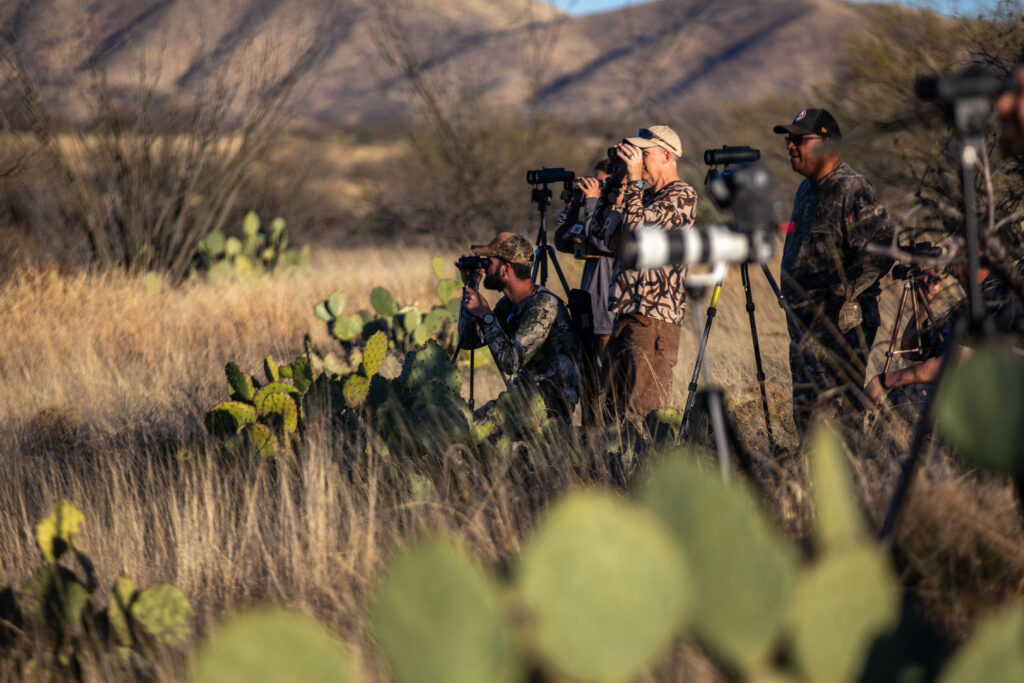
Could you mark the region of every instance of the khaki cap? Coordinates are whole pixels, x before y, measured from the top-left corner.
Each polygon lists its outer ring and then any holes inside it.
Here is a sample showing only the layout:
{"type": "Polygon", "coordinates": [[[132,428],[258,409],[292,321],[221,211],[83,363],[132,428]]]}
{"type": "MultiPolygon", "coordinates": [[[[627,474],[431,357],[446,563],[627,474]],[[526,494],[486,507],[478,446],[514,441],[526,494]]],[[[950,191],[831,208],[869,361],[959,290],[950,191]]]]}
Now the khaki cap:
{"type": "Polygon", "coordinates": [[[624,138],[624,141],[639,148],[660,147],[669,151],[678,158],[682,156],[681,142],[677,133],[667,125],[655,125],[648,128],[639,129],[636,137],[624,138]]]}
{"type": "Polygon", "coordinates": [[[521,235],[510,232],[499,232],[489,243],[470,246],[477,254],[485,256],[495,256],[510,263],[531,266],[534,260],[534,249],[532,243],[521,235]]]}

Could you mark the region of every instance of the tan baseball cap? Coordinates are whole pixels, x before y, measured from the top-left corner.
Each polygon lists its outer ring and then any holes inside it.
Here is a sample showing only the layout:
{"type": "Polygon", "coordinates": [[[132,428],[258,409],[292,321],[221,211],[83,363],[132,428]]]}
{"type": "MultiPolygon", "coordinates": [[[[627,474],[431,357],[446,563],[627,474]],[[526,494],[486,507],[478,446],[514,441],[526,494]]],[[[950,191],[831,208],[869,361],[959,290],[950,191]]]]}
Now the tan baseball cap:
{"type": "Polygon", "coordinates": [[[534,249],[532,243],[526,238],[521,235],[510,232],[499,232],[489,243],[472,245],[472,250],[481,256],[495,256],[510,263],[531,266],[534,260],[534,249]]]}
{"type": "Polygon", "coordinates": [[[624,141],[639,148],[660,147],[669,151],[678,158],[682,156],[681,142],[677,133],[667,125],[655,125],[648,128],[639,128],[636,137],[624,138],[624,141]]]}

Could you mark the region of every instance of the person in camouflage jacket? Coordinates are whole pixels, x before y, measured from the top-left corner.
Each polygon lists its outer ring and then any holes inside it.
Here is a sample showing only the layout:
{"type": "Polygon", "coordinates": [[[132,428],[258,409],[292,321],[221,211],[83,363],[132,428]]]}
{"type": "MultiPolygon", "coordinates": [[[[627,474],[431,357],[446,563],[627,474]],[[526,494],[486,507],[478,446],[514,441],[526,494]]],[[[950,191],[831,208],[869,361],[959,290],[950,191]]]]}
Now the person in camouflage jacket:
{"type": "Polygon", "coordinates": [[[532,244],[524,236],[502,231],[487,245],[472,245],[476,254],[488,257],[489,263],[484,272],[483,287],[504,292],[493,311],[477,290],[467,286],[464,293],[465,309],[477,320],[483,341],[489,348],[496,364],[509,379],[510,387],[521,386],[536,388],[544,399],[549,415],[569,421],[579,397],[579,346],[565,305],[553,292],[531,281],[534,252],[532,244]]]}
{"type": "Polygon", "coordinates": [[[880,323],[878,308],[879,282],[892,266],[890,258],[869,254],[864,248],[871,242],[887,244],[892,240],[892,225],[870,182],[839,158],[838,146],[841,136],[837,122],[825,109],[808,109],[800,112],[791,124],[775,126],[774,133],[785,134],[792,168],[805,177],[795,196],[791,232],[786,236],[781,265],[781,288],[793,314],[788,321],[795,424],[801,435],[807,430],[812,412],[823,403],[838,405],[841,415],[852,415],[860,404],[857,398],[864,383],[868,356],[880,323]]]}
{"type": "MultiPolygon", "coordinates": [[[[607,414],[613,418],[641,419],[652,410],[669,406],[682,324],[685,313],[685,267],[678,265],[637,271],[624,269],[617,260],[614,269],[610,298],[616,319],[607,350],[607,362],[602,369],[607,414]]],[[[628,138],[614,148],[627,167],[628,181],[622,196],[621,224],[617,226],[618,234],[645,229],[684,230],[695,221],[697,195],[693,188],[678,178],[677,162],[682,152],[679,136],[668,125],[639,129],[637,137],[628,138]]],[[[616,227],[606,225],[601,228],[607,234],[616,227]]]]}

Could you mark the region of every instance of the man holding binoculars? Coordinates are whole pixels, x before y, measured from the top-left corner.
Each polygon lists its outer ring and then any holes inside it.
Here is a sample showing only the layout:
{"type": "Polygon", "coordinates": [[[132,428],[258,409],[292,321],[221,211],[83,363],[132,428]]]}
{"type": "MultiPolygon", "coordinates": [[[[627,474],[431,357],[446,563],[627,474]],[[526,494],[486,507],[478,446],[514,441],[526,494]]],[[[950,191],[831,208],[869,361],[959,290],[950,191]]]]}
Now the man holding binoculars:
{"type": "MultiPolygon", "coordinates": [[[[685,312],[685,266],[673,265],[637,271],[623,268],[616,259],[611,298],[616,317],[602,372],[602,380],[607,411],[614,418],[643,419],[651,410],[669,405],[680,335],[685,312]]],[[[677,162],[682,153],[679,135],[668,126],[658,125],[639,129],[636,137],[627,138],[611,149],[626,168],[627,179],[623,192],[621,221],[617,228],[608,221],[601,228],[605,235],[615,241],[614,233],[635,232],[640,229],[683,230],[695,221],[697,195],[693,188],[678,178],[677,162]]]]}

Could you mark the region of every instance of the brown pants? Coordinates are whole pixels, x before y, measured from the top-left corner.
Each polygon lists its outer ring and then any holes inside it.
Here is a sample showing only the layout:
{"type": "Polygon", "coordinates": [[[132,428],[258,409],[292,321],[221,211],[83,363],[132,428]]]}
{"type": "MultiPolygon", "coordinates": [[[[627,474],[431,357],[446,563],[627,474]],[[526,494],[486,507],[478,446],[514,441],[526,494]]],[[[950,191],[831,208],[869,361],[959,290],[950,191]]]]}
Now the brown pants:
{"type": "Polygon", "coordinates": [[[606,413],[614,420],[626,417],[632,420],[642,419],[653,409],[668,407],[673,383],[673,369],[676,364],[680,334],[680,326],[636,314],[626,314],[618,317],[608,346],[602,371],[602,387],[604,391],[606,413]]]}

